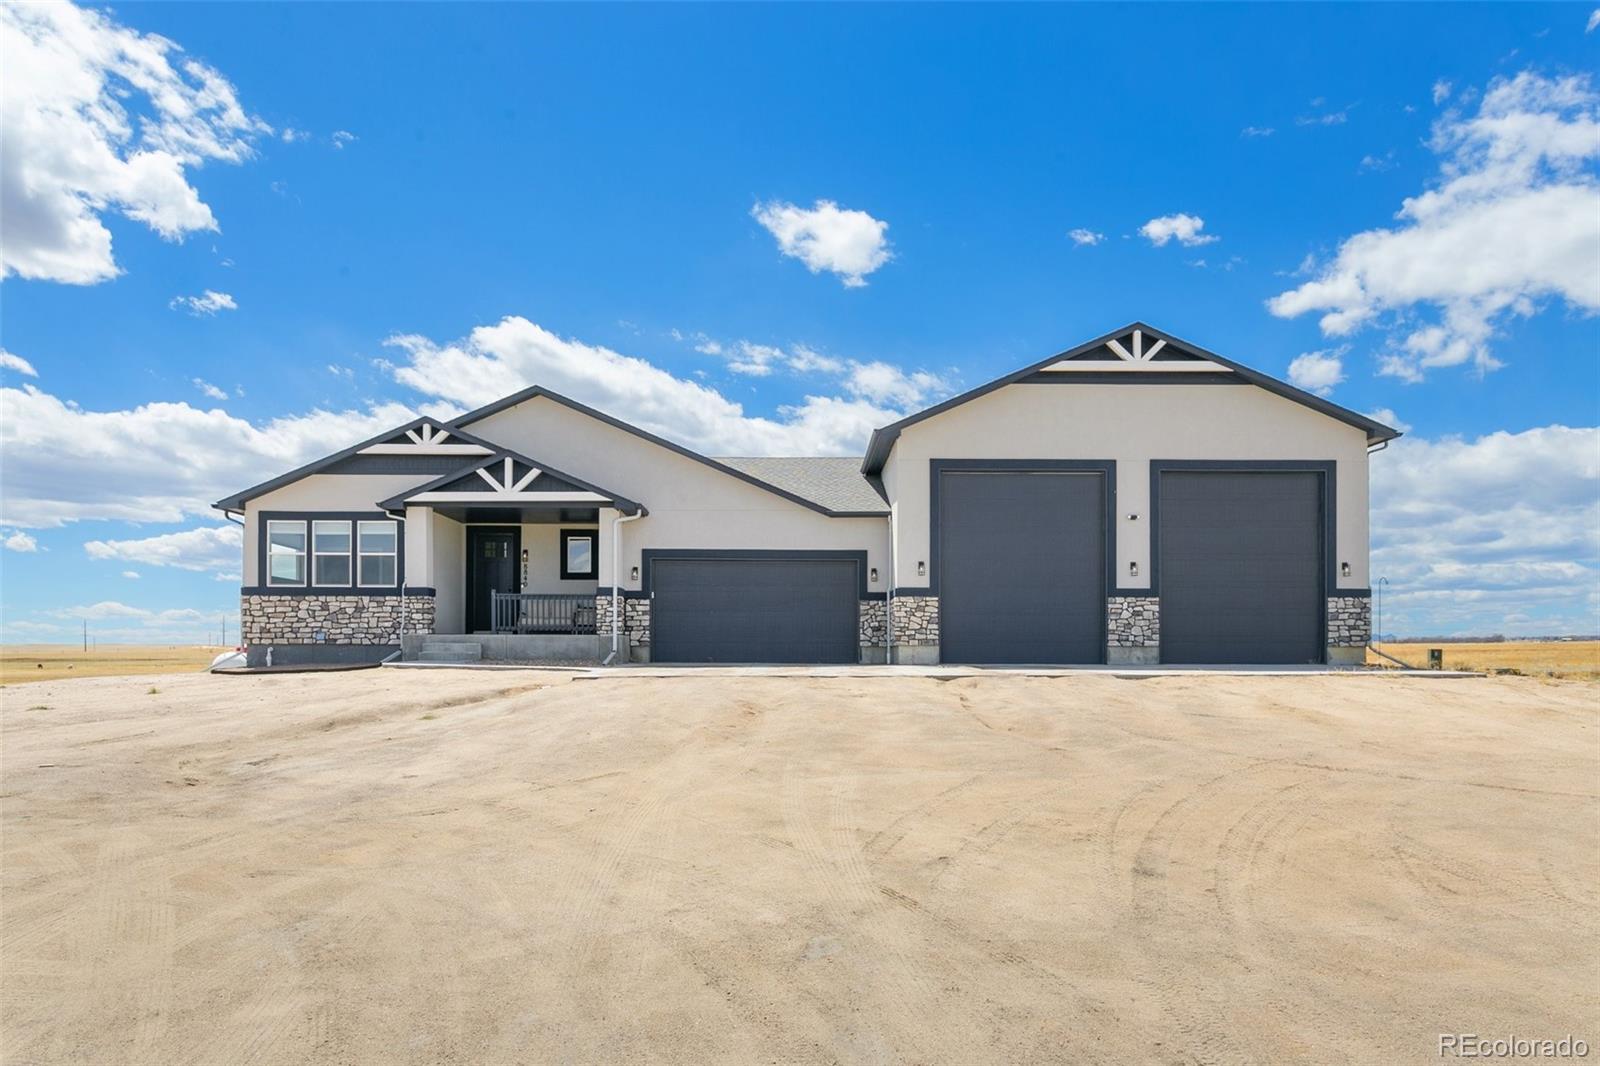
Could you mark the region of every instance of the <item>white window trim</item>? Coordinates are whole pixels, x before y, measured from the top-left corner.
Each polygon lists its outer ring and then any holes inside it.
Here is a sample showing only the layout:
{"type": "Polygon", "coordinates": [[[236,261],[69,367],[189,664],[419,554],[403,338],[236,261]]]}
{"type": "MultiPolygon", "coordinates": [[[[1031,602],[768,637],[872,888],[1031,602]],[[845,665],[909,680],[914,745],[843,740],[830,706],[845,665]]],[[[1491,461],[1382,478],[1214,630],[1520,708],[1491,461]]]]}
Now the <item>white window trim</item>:
{"type": "Polygon", "coordinates": [[[397,588],[400,583],[400,575],[398,558],[401,532],[398,521],[387,519],[370,519],[356,522],[355,539],[351,542],[355,557],[355,569],[352,576],[357,588],[397,588]],[[362,525],[389,525],[393,531],[395,550],[388,552],[369,552],[361,550],[360,535],[362,525]],[[361,561],[367,557],[389,557],[395,559],[395,581],[388,583],[361,583],[361,561]]]}
{"type": "Polygon", "coordinates": [[[271,519],[267,521],[265,562],[266,572],[263,576],[263,586],[271,588],[304,588],[308,586],[304,580],[299,583],[274,580],[272,572],[272,559],[274,554],[272,540],[273,526],[298,526],[306,546],[298,553],[284,551],[275,554],[299,554],[303,560],[305,577],[310,578],[311,561],[310,557],[311,547],[309,526],[305,520],[285,519],[271,519]]]}
{"type": "Polygon", "coordinates": [[[322,582],[317,580],[317,560],[321,557],[337,557],[342,555],[354,565],[355,533],[352,523],[348,520],[338,519],[315,519],[310,522],[309,533],[309,559],[310,569],[308,576],[313,587],[326,588],[347,588],[351,587],[357,575],[351,570],[349,582],[322,582]],[[343,525],[349,546],[344,553],[335,551],[321,552],[316,549],[317,525],[343,525]]]}

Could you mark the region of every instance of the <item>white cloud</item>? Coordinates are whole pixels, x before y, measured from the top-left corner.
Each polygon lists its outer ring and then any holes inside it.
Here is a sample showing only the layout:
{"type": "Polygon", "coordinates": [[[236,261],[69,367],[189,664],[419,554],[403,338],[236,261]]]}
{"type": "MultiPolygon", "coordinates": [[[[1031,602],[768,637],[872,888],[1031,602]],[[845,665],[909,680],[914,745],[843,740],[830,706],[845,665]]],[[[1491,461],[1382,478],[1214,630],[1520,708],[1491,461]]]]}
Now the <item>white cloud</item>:
{"type": "Polygon", "coordinates": [[[1139,233],[1148,239],[1153,246],[1162,247],[1175,238],[1185,247],[1193,247],[1212,243],[1218,240],[1218,236],[1201,233],[1206,223],[1202,218],[1184,213],[1178,213],[1151,219],[1140,228],[1139,233]]]}
{"type": "Polygon", "coordinates": [[[1241,131],[1241,137],[1250,138],[1259,138],[1272,136],[1276,131],[1273,127],[1268,127],[1246,126],[1241,131]]]}
{"type": "Polygon", "coordinates": [[[23,531],[17,530],[12,532],[2,541],[5,549],[21,553],[34,553],[38,551],[38,544],[34,537],[23,531]]]}
{"type": "Polygon", "coordinates": [[[1410,634],[1585,632],[1600,631],[1600,427],[1572,428],[1556,425],[1515,433],[1499,432],[1471,440],[1402,438],[1372,458],[1372,580],[1387,577],[1385,630],[1410,634]]]}
{"type": "Polygon", "coordinates": [[[865,278],[890,260],[892,253],[886,237],[888,224],[863,211],[839,208],[833,201],[819,200],[808,210],[790,203],[774,201],[754,204],[750,214],[776,238],[780,250],[784,255],[800,259],[813,274],[829,270],[839,276],[847,288],[867,285],[865,278]]]}
{"type": "Polygon", "coordinates": [[[907,372],[884,361],[861,361],[830,356],[803,344],[794,344],[788,350],[775,346],[758,344],[745,340],[724,344],[697,333],[702,342],[696,345],[698,351],[726,355],[729,371],[746,376],[765,377],[782,368],[795,373],[837,377],[842,387],[853,397],[894,408],[909,409],[921,406],[931,398],[948,392],[951,386],[943,377],[924,370],[907,372]]]}
{"type": "Polygon", "coordinates": [[[1392,150],[1380,156],[1370,154],[1364,155],[1359,164],[1358,169],[1365,172],[1383,172],[1393,169],[1397,164],[1394,151],[1392,150]]]}
{"type": "Polygon", "coordinates": [[[1093,246],[1102,243],[1105,238],[1104,234],[1085,228],[1079,227],[1069,231],[1067,235],[1077,246],[1093,246]]]}
{"type": "Polygon", "coordinates": [[[909,374],[897,367],[881,361],[853,364],[844,385],[851,394],[874,403],[884,404],[901,409],[914,409],[923,406],[930,398],[948,391],[948,385],[940,376],[924,371],[916,371],[909,374]]]}
{"type": "Polygon", "coordinates": [[[229,398],[226,391],[197,377],[192,380],[194,385],[201,393],[210,398],[218,400],[225,400],[229,398]]]}
{"type": "Polygon", "coordinates": [[[241,526],[231,522],[223,525],[204,527],[129,540],[93,540],[85,543],[84,548],[90,559],[142,563],[147,565],[169,567],[196,572],[234,570],[240,565],[243,540],[241,526]]]}
{"type": "Polygon", "coordinates": [[[1412,428],[1410,424],[1401,419],[1393,409],[1385,407],[1366,412],[1367,417],[1407,434],[1412,428]]]}
{"type": "Polygon", "coordinates": [[[1449,98],[1453,89],[1452,83],[1444,79],[1439,79],[1433,84],[1431,92],[1433,104],[1437,105],[1442,103],[1449,98]]]}
{"type": "Polygon", "coordinates": [[[9,369],[30,377],[38,377],[37,371],[30,362],[0,347],[0,368],[9,369]]]}
{"type": "Polygon", "coordinates": [[[137,571],[129,570],[125,570],[121,572],[121,576],[126,579],[140,579],[141,575],[137,571]]]}
{"type": "Polygon", "coordinates": [[[1301,389],[1323,396],[1330,394],[1334,387],[1345,380],[1342,363],[1342,357],[1346,349],[1340,349],[1314,351],[1299,355],[1289,364],[1288,377],[1290,383],[1301,389]]]}
{"type": "Polygon", "coordinates": [[[292,127],[284,127],[280,133],[280,138],[284,143],[289,144],[306,141],[311,139],[312,135],[307,131],[296,129],[292,127]]]}
{"type": "Polygon", "coordinates": [[[1594,169],[1600,154],[1600,100],[1586,75],[1551,80],[1528,72],[1492,83],[1475,115],[1448,114],[1435,125],[1431,145],[1442,161],[1436,186],[1404,202],[1395,228],[1369,230],[1349,238],[1319,276],[1268,301],[1272,313],[1284,318],[1321,310],[1320,326],[1327,336],[1346,336],[1367,325],[1385,328],[1391,342],[1380,372],[1419,381],[1428,369],[1472,363],[1480,372],[1500,366],[1489,347],[1498,323],[1509,317],[1535,315],[1542,301],[1555,296],[1585,314],[1600,311],[1600,278],[1595,249],[1600,246],[1600,183],[1594,169]]]}
{"type": "Polygon", "coordinates": [[[187,171],[211,160],[238,163],[252,155],[251,141],[271,128],[242,110],[231,84],[211,67],[184,56],[181,48],[166,38],[129,29],[107,14],[65,3],[0,5],[0,50],[6,61],[6,92],[0,95],[0,138],[8,148],[0,157],[0,213],[6,220],[0,247],[0,274],[86,285],[103,281],[119,273],[103,214],[114,211],[145,225],[169,241],[218,227],[215,217],[189,181],[187,171]]]}
{"type": "MultiPolygon", "coordinates": [[[[20,388],[0,388],[0,448],[5,454],[5,491],[0,497],[0,523],[25,527],[52,527],[87,518],[145,522],[178,522],[191,515],[215,516],[209,505],[215,500],[415,417],[418,412],[402,404],[375,405],[364,410],[314,411],[253,424],[216,407],[204,411],[183,402],[150,403],[130,409],[91,412],[28,384],[20,388]]],[[[421,412],[442,417],[453,409],[433,404],[421,412]]]]}
{"type": "Polygon", "coordinates": [[[764,377],[772,373],[774,364],[784,360],[784,353],[781,349],[766,345],[755,344],[748,341],[741,341],[735,345],[728,361],[728,368],[735,373],[750,376],[764,377]]]}
{"type": "Polygon", "coordinates": [[[787,360],[789,368],[798,373],[840,374],[844,372],[850,364],[846,361],[818,352],[805,345],[797,344],[792,346],[787,360]]]}
{"type": "Polygon", "coordinates": [[[775,418],[746,415],[742,406],[707,386],[676,377],[642,359],[559,336],[523,317],[511,316],[494,325],[478,327],[462,340],[442,345],[419,335],[394,336],[386,343],[407,353],[407,363],[394,369],[395,379],[425,394],[465,406],[478,406],[535,382],[700,452],[727,455],[859,455],[871,430],[900,418],[905,412],[872,403],[853,392],[849,398],[807,395],[801,403],[780,407],[775,418]]]}
{"type": "MultiPolygon", "coordinates": [[[[1295,124],[1302,127],[1315,126],[1332,126],[1345,124],[1348,120],[1348,108],[1337,111],[1318,114],[1296,116],[1295,124]]],[[[1321,100],[1312,102],[1312,107],[1321,107],[1321,100]]]]}
{"type": "Polygon", "coordinates": [[[1586,34],[1591,32],[1600,26],[1600,8],[1596,8],[1590,15],[1586,23],[1585,30],[1586,34]]]}
{"type": "Polygon", "coordinates": [[[170,301],[169,307],[173,309],[183,309],[193,316],[212,316],[222,310],[237,310],[237,305],[233,297],[229,294],[207,289],[201,296],[179,296],[170,301]]]}
{"type": "Polygon", "coordinates": [[[343,129],[334,131],[330,139],[334,148],[341,149],[354,142],[358,139],[356,135],[343,129]]]}
{"type": "Polygon", "coordinates": [[[348,380],[353,380],[354,372],[352,368],[335,364],[327,364],[326,369],[331,375],[348,380]]]}

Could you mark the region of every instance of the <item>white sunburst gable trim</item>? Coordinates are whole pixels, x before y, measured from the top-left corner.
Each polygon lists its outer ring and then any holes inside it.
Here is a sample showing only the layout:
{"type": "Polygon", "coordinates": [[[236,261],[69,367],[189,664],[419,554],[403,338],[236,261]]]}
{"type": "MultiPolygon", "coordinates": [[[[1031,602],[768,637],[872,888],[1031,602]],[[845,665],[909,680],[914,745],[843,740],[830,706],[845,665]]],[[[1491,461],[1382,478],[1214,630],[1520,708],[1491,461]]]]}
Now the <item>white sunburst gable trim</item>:
{"type": "Polygon", "coordinates": [[[492,450],[481,445],[462,442],[447,443],[452,433],[448,430],[434,425],[430,422],[424,422],[419,426],[405,431],[410,444],[388,443],[370,445],[361,449],[359,454],[374,455],[462,455],[466,456],[492,454],[492,450]]]}
{"type": "Polygon", "coordinates": [[[1135,328],[1128,337],[1128,346],[1115,338],[1106,341],[1104,345],[1118,357],[1118,361],[1066,359],[1040,369],[1049,372],[1102,373],[1159,371],[1163,373],[1232,373],[1231,368],[1207,359],[1199,358],[1162,361],[1156,364],[1153,359],[1168,343],[1159,337],[1147,349],[1143,331],[1135,328]]]}

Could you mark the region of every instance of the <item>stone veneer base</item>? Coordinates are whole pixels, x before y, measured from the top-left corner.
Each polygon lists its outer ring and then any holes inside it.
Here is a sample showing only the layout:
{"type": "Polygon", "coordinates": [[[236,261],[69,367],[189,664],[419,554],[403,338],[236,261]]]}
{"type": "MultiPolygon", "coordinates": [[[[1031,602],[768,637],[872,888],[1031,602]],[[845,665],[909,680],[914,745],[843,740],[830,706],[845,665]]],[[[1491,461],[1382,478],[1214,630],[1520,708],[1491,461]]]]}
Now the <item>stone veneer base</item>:
{"type": "Polygon", "coordinates": [[[430,633],[434,627],[435,601],[432,596],[312,595],[253,594],[241,596],[241,638],[246,647],[261,645],[348,645],[397,647],[403,626],[407,633],[430,633]]]}

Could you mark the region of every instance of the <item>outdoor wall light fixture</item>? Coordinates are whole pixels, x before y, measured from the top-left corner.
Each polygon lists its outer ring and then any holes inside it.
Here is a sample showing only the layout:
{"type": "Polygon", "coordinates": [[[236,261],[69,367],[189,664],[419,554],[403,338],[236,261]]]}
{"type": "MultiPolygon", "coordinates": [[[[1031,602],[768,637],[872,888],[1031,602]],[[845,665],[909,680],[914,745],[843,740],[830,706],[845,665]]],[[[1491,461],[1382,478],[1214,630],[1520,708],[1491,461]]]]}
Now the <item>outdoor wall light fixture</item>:
{"type": "Polygon", "coordinates": [[[1341,562],[1340,571],[1342,577],[1351,577],[1351,565],[1347,562],[1341,562]]]}
{"type": "Polygon", "coordinates": [[[1138,520],[1139,516],[1137,513],[1129,513],[1126,518],[1130,521],[1134,521],[1138,520]]]}
{"type": "Polygon", "coordinates": [[[639,580],[640,574],[639,566],[633,566],[630,571],[630,580],[635,582],[639,580]]]}
{"type": "Polygon", "coordinates": [[[879,579],[879,573],[877,568],[869,568],[869,583],[877,583],[879,579]]]}
{"type": "Polygon", "coordinates": [[[916,572],[918,576],[926,576],[926,562],[918,560],[916,568],[916,572]]]}
{"type": "Polygon", "coordinates": [[[1131,561],[1129,564],[1129,572],[1130,576],[1137,576],[1139,572],[1139,567],[1137,561],[1131,561]]]}
{"type": "Polygon", "coordinates": [[[524,548],[521,552],[521,562],[524,567],[529,563],[529,549],[524,548]]]}

